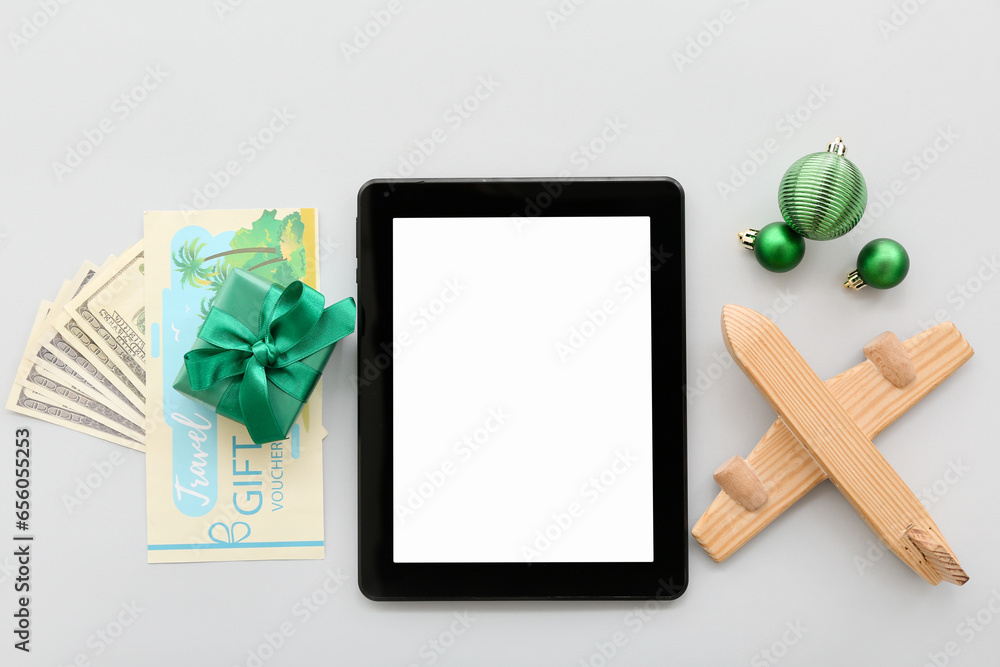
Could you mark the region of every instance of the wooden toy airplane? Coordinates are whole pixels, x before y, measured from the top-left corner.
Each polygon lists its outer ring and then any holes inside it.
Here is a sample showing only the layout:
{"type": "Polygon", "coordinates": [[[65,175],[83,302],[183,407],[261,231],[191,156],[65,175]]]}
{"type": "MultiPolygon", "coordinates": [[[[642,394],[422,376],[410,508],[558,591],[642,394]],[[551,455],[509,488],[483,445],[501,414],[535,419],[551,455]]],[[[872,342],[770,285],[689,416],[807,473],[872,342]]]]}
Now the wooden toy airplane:
{"type": "Polygon", "coordinates": [[[745,460],[735,455],[716,470],[714,476],[722,490],[694,527],[691,534],[715,561],[722,562],[822,480],[830,478],[884,544],[928,582],[935,585],[944,580],[961,586],[969,579],[924,507],[870,440],[914,405],[972,356],[974,351],[951,322],[944,322],[901,342],[890,332],[883,333],[863,348],[867,361],[823,383],[773,322],[751,309],[731,304],[724,307],[722,315],[723,334],[732,357],[780,416],[745,460]]]}

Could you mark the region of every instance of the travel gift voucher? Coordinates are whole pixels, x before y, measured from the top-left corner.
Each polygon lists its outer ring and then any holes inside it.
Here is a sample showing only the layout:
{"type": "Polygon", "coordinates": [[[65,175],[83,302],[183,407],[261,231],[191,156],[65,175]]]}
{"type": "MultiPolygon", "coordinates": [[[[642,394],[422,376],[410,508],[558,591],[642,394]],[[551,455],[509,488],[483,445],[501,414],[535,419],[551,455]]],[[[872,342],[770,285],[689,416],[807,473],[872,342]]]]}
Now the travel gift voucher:
{"type": "Polygon", "coordinates": [[[240,268],[284,286],[296,280],[320,290],[317,251],[318,228],[315,209],[149,212],[144,215],[145,283],[148,356],[146,362],[147,545],[149,563],[282,559],[320,559],[324,557],[322,471],[322,387],[318,383],[285,440],[255,446],[243,425],[217,415],[212,408],[174,391],[173,383],[219,288],[233,269],[240,268]]]}

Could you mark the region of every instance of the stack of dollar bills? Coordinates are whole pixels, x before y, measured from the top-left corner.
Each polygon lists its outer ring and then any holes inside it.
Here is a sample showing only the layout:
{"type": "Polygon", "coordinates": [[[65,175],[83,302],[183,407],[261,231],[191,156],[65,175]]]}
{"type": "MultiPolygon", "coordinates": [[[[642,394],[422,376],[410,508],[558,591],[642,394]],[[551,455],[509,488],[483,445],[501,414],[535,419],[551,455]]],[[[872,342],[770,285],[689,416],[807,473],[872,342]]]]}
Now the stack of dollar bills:
{"type": "Polygon", "coordinates": [[[7,405],[8,409],[140,451],[145,450],[145,341],[144,253],[141,241],[117,257],[112,256],[100,267],[86,261],[71,279],[65,282],[54,300],[41,302],[7,405]]]}

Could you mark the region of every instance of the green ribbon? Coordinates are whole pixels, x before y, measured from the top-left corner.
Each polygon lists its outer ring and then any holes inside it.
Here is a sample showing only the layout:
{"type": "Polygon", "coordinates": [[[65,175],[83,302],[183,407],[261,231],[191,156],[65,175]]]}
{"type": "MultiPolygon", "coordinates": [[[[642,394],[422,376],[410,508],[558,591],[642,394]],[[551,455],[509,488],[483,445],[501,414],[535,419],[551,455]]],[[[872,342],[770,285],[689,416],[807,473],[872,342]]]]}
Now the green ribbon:
{"type": "Polygon", "coordinates": [[[221,414],[241,414],[253,441],[258,444],[282,440],[287,436],[275,417],[270,398],[271,385],[301,402],[306,401],[321,373],[304,363],[303,359],[333,344],[354,331],[356,311],[354,299],[349,297],[324,309],[324,295],[297,280],[283,290],[273,284],[266,294],[259,315],[258,334],[252,331],[235,317],[214,306],[197,336],[213,346],[190,350],[183,356],[191,387],[199,392],[227,379],[235,378],[220,399],[217,411],[221,414]]]}

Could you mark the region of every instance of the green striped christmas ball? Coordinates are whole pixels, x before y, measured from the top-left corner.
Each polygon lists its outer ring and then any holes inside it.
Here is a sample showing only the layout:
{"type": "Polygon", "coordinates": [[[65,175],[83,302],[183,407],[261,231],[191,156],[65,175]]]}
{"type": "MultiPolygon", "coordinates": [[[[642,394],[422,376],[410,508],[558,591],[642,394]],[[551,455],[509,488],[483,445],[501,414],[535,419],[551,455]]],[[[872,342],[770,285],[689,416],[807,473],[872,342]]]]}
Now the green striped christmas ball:
{"type": "Polygon", "coordinates": [[[863,215],[867,201],[867,189],[863,176],[855,165],[845,157],[846,147],[838,136],[829,146],[827,151],[814,153],[801,158],[791,165],[784,175],[779,186],[778,200],[781,213],[786,223],[805,238],[815,240],[830,240],[841,236],[853,229],[863,215]]]}

